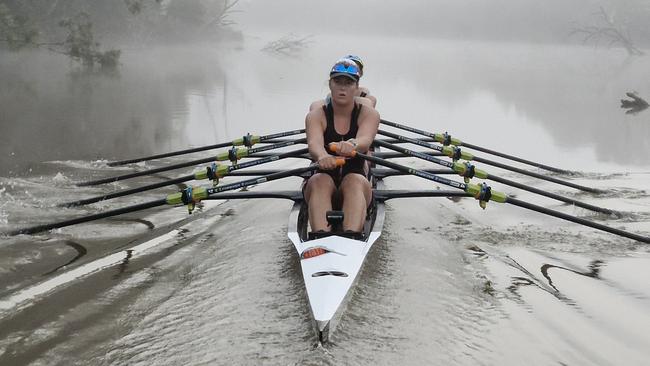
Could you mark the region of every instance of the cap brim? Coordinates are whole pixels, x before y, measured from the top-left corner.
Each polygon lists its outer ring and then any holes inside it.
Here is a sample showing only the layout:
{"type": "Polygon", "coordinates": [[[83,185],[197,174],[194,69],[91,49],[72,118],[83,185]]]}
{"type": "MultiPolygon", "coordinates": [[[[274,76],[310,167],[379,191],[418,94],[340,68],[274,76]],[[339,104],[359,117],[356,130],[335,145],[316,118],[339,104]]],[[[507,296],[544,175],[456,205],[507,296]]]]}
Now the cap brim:
{"type": "Polygon", "coordinates": [[[333,73],[331,74],[330,75],[330,79],[332,79],[339,76],[344,76],[349,78],[355,81],[358,81],[358,78],[353,75],[352,75],[348,73],[333,73]]]}

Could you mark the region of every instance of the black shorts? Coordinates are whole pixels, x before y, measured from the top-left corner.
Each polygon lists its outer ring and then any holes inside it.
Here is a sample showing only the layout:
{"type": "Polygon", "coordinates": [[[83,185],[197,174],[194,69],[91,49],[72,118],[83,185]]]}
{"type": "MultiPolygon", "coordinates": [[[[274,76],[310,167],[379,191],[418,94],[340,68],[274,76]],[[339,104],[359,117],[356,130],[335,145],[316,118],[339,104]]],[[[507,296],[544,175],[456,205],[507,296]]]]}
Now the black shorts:
{"type": "MultiPolygon", "coordinates": [[[[311,176],[305,179],[302,186],[303,198],[308,181],[310,177],[318,173],[328,174],[333,180],[336,187],[339,188],[344,177],[349,174],[358,174],[363,176],[364,178],[369,179],[369,165],[365,161],[361,161],[362,164],[347,164],[339,168],[332,170],[322,170],[314,171],[311,176]]],[[[340,193],[336,192],[332,198],[332,204],[335,209],[340,209],[341,201],[340,193]]]]}
{"type": "Polygon", "coordinates": [[[369,179],[369,171],[368,166],[365,161],[361,161],[361,164],[347,164],[339,168],[332,170],[319,170],[316,172],[327,174],[332,178],[337,188],[339,187],[344,177],[349,174],[359,174],[363,176],[367,179],[369,179]]]}

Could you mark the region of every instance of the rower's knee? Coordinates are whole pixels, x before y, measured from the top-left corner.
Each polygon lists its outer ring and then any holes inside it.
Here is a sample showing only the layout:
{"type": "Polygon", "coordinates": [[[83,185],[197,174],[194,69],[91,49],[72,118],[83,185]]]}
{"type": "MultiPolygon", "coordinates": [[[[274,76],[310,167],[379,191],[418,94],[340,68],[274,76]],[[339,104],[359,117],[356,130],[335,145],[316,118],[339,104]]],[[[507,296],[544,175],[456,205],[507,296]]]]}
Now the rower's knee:
{"type": "Polygon", "coordinates": [[[344,178],[341,184],[340,189],[344,197],[347,195],[352,195],[363,194],[367,201],[371,192],[371,187],[370,183],[367,178],[359,174],[347,174],[344,178]]]}
{"type": "Polygon", "coordinates": [[[332,178],[330,175],[323,173],[317,173],[309,178],[306,184],[305,191],[305,198],[308,202],[313,192],[317,192],[331,196],[336,191],[336,187],[332,178]]]}

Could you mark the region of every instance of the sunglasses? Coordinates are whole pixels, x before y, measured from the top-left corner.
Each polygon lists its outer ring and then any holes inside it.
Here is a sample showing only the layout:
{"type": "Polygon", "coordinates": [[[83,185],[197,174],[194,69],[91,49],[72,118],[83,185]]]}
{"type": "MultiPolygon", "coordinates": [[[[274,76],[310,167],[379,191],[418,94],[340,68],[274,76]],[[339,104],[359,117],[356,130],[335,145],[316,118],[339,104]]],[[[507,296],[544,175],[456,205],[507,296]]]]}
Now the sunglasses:
{"type": "Polygon", "coordinates": [[[354,64],[350,64],[338,63],[333,66],[333,67],[330,73],[346,73],[351,74],[358,77],[360,76],[360,71],[359,67],[354,64]]]}

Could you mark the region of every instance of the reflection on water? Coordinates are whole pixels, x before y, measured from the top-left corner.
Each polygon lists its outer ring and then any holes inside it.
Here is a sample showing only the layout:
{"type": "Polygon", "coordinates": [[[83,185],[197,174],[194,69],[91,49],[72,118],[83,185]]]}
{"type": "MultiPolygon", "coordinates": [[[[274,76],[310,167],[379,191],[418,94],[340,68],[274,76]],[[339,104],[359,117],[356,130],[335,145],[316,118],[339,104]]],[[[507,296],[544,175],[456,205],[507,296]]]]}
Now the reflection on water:
{"type": "Polygon", "coordinates": [[[594,278],[598,278],[600,270],[604,263],[604,261],[600,260],[594,260],[589,264],[588,271],[580,271],[571,269],[556,265],[549,264],[545,264],[541,266],[540,270],[543,275],[547,280],[549,285],[557,291],[559,290],[554,286],[552,278],[549,274],[549,270],[554,269],[558,269],[570,271],[576,274],[580,275],[594,278]]]}
{"type": "Polygon", "coordinates": [[[188,48],[166,48],[149,51],[129,52],[123,61],[124,65],[117,74],[89,73],[71,68],[61,56],[38,51],[14,54],[3,53],[0,57],[0,76],[5,87],[0,88],[0,104],[2,111],[0,142],[0,169],[24,172],[26,164],[40,161],[78,159],[110,159],[145,154],[155,151],[165,151],[186,146],[188,142],[186,131],[186,116],[190,108],[188,94],[197,90],[212,90],[223,81],[216,54],[188,48]]]}
{"type": "Polygon", "coordinates": [[[506,248],[501,251],[486,245],[490,252],[489,258],[483,258],[486,269],[495,283],[498,298],[505,288],[512,294],[512,298],[502,298],[501,304],[508,313],[490,331],[501,336],[501,340],[488,358],[508,363],[515,360],[513,351],[503,346],[510,343],[515,344],[530,357],[541,364],[546,364],[553,360],[562,364],[645,364],[648,356],[648,339],[644,334],[650,323],[647,308],[650,290],[647,284],[647,267],[650,257],[641,253],[632,253],[626,257],[604,260],[592,259],[588,256],[527,250],[522,248],[506,248]],[[559,301],[544,295],[545,289],[539,285],[541,276],[545,277],[559,301]],[[546,356],[538,352],[547,349],[546,356]],[[511,265],[510,261],[517,262],[517,266],[511,265]]]}
{"type": "Polygon", "coordinates": [[[619,52],[567,46],[536,46],[519,44],[372,38],[342,40],[323,36],[314,37],[312,46],[292,58],[265,53],[259,49],[273,36],[248,40],[244,48],[193,46],[126,52],[119,75],[91,75],[72,70],[60,56],[44,53],[3,54],[0,58],[0,74],[6,86],[0,91],[2,142],[0,153],[2,167],[15,169],[26,162],[57,159],[118,158],[231,139],[247,132],[264,134],[279,129],[293,129],[301,126],[308,104],[326,93],[327,70],[334,59],[353,50],[364,56],[367,66],[363,82],[379,99],[378,109],[385,118],[439,132],[447,131],[466,141],[572,169],[598,171],[619,164],[624,171],[650,169],[650,125],[647,114],[627,115],[619,107],[620,101],[630,89],[649,96],[650,61],[644,58],[628,58],[619,52]]]}

